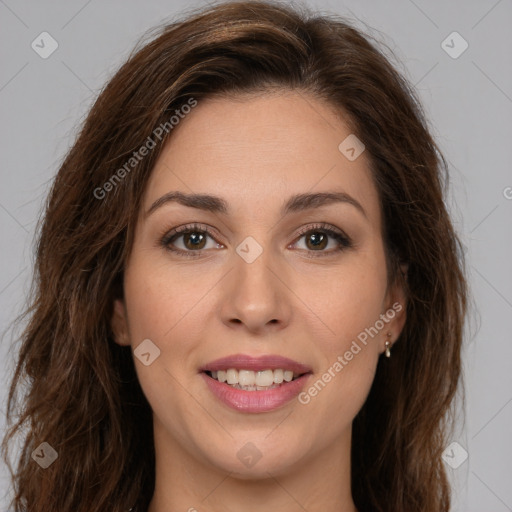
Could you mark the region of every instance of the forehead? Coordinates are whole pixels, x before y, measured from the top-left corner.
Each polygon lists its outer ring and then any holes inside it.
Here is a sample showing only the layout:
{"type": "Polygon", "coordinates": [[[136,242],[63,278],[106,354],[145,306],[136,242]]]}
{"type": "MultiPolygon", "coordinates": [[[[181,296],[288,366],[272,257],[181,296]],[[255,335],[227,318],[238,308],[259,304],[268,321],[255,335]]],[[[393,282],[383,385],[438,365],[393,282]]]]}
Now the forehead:
{"type": "Polygon", "coordinates": [[[356,198],[370,214],[378,217],[378,195],[370,173],[369,158],[365,151],[351,162],[339,148],[340,144],[353,135],[345,118],[327,105],[304,93],[285,92],[232,98],[211,98],[199,101],[197,106],[181,120],[161,153],[150,178],[145,194],[144,205],[145,210],[164,193],[177,190],[187,193],[205,193],[225,197],[233,214],[241,214],[277,210],[289,196],[309,192],[342,191],[356,198]]]}

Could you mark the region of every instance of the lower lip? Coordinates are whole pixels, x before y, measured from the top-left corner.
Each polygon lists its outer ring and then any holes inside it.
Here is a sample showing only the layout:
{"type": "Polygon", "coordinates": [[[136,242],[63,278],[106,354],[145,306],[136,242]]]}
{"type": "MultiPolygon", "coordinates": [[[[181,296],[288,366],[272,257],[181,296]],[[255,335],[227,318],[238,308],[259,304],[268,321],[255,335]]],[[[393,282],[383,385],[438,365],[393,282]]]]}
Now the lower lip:
{"type": "Polygon", "coordinates": [[[205,380],[207,385],[212,392],[221,402],[234,409],[242,412],[253,413],[258,413],[272,411],[286,404],[299,394],[304,387],[307,379],[312,374],[305,374],[294,380],[289,382],[284,382],[278,387],[267,390],[248,391],[234,388],[226,383],[222,383],[203,372],[201,374],[205,380]]]}

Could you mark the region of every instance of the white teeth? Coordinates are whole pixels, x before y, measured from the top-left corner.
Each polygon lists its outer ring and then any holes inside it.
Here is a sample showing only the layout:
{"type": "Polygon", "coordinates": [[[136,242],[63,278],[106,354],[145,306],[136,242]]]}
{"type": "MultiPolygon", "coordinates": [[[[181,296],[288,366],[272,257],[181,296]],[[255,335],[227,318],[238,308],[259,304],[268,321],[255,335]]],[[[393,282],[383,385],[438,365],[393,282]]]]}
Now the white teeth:
{"type": "Polygon", "coordinates": [[[238,371],[234,369],[228,369],[227,372],[227,383],[230,384],[238,384],[238,371]]]}
{"type": "Polygon", "coordinates": [[[239,370],[238,375],[238,383],[242,386],[252,386],[254,385],[256,380],[254,371],[244,370],[239,370]]]}
{"type": "Polygon", "coordinates": [[[284,371],[281,369],[277,369],[275,370],[274,371],[274,382],[280,384],[278,383],[282,383],[284,379],[284,371]]]}
{"type": "Polygon", "coordinates": [[[261,390],[276,386],[284,382],[288,382],[292,381],[294,377],[300,376],[289,370],[278,369],[274,370],[269,369],[260,371],[247,370],[243,369],[239,370],[231,368],[232,369],[214,371],[210,372],[212,377],[222,383],[226,383],[240,389],[253,390],[261,390]]]}
{"type": "MultiPolygon", "coordinates": [[[[269,369],[269,370],[260,371],[256,372],[255,381],[256,386],[264,387],[271,386],[274,382],[274,378],[273,371],[269,369]]],[[[255,372],[250,372],[253,373],[255,372]]]]}

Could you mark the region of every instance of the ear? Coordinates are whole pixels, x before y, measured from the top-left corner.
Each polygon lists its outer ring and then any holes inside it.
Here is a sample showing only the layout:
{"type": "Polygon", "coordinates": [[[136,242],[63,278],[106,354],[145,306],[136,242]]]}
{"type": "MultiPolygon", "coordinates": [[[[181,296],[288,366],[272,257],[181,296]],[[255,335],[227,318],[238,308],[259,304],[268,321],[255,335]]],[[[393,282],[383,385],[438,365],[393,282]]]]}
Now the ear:
{"type": "Polygon", "coordinates": [[[386,300],[386,309],[385,314],[391,319],[383,331],[382,344],[382,352],[385,348],[385,341],[389,340],[392,346],[399,337],[404,327],[406,321],[407,295],[406,291],[407,287],[407,274],[408,266],[402,263],[399,268],[400,275],[396,278],[395,282],[389,289],[386,300]],[[388,333],[392,334],[388,337],[388,333]]]}
{"type": "Polygon", "coordinates": [[[121,299],[115,299],[111,321],[111,327],[114,337],[115,342],[120,345],[125,346],[129,346],[130,344],[128,333],[127,315],[124,301],[121,299]]]}

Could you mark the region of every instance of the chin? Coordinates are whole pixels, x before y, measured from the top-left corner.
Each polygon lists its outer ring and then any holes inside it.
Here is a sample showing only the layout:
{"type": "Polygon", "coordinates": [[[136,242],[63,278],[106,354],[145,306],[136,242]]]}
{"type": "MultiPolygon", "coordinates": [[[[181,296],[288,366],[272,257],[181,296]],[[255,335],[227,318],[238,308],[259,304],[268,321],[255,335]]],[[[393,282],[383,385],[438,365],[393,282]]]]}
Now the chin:
{"type": "Polygon", "coordinates": [[[299,452],[300,446],[294,446],[264,440],[268,430],[262,435],[253,437],[254,441],[250,441],[250,436],[244,435],[242,440],[232,440],[217,447],[213,454],[210,446],[208,450],[209,455],[205,455],[209,462],[219,470],[228,473],[234,478],[245,480],[256,480],[289,473],[299,466],[301,459],[306,455],[299,452]]]}
{"type": "Polygon", "coordinates": [[[259,480],[266,479],[289,473],[291,469],[290,465],[290,461],[284,460],[275,460],[275,457],[267,458],[263,456],[252,465],[246,465],[235,458],[230,465],[224,461],[219,461],[219,469],[229,473],[231,478],[248,481],[253,480],[259,480]]]}

